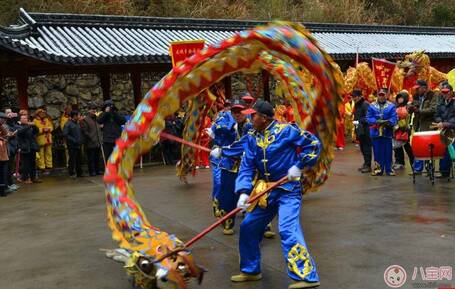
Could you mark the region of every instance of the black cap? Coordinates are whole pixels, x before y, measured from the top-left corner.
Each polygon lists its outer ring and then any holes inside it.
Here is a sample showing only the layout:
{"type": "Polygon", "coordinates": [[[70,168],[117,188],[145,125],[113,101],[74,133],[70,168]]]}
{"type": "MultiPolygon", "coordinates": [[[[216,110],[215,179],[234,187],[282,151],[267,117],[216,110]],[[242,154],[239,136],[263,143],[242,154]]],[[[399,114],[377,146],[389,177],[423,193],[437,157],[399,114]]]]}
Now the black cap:
{"type": "Polygon", "coordinates": [[[88,108],[91,109],[97,109],[98,107],[96,103],[92,101],[91,100],[88,104],[88,108]]]}
{"type": "Polygon", "coordinates": [[[274,115],[274,111],[273,107],[269,102],[262,100],[258,100],[253,107],[254,108],[247,109],[241,112],[244,114],[248,114],[259,113],[265,115],[269,117],[273,117],[274,115]]]}
{"type": "Polygon", "coordinates": [[[246,105],[245,101],[242,99],[234,99],[231,104],[231,109],[237,108],[241,109],[245,109],[246,105]]]}
{"type": "Polygon", "coordinates": [[[426,81],[422,79],[420,79],[416,81],[416,86],[415,84],[414,88],[424,87],[428,87],[428,85],[426,81]]]}
{"type": "Polygon", "coordinates": [[[229,107],[231,105],[232,101],[229,99],[225,99],[224,101],[224,105],[223,103],[224,107],[229,107]]]}
{"type": "Polygon", "coordinates": [[[362,96],[362,91],[358,89],[354,89],[351,94],[351,96],[362,96]]]}
{"type": "Polygon", "coordinates": [[[442,85],[441,92],[446,93],[452,91],[453,91],[453,87],[449,84],[448,83],[446,84],[443,86],[442,85]]]}
{"type": "Polygon", "coordinates": [[[109,99],[107,100],[105,100],[103,104],[104,107],[113,106],[114,104],[113,100],[109,99]]]}
{"type": "Polygon", "coordinates": [[[386,88],[382,88],[378,91],[378,95],[383,94],[384,94],[384,95],[389,93],[389,90],[386,88]]]}

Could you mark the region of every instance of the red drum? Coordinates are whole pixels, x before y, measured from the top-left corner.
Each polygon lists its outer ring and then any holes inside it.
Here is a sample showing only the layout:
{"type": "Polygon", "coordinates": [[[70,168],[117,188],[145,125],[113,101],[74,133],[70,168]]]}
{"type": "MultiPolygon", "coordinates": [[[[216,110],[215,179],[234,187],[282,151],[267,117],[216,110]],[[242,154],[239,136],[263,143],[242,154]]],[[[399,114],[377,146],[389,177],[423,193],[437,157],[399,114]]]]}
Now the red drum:
{"type": "Polygon", "coordinates": [[[415,159],[422,160],[430,160],[432,156],[431,157],[431,152],[430,148],[433,144],[433,158],[437,159],[445,157],[447,147],[441,140],[441,136],[440,131],[425,131],[423,132],[416,132],[413,136],[411,142],[412,149],[415,159]]]}

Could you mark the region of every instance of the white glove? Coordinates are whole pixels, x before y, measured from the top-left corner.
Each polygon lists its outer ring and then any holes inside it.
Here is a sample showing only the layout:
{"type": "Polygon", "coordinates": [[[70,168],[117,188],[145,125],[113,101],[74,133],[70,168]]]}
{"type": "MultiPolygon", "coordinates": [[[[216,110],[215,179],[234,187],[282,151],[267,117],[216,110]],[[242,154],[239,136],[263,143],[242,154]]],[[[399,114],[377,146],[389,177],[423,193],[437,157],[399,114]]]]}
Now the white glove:
{"type": "Polygon", "coordinates": [[[211,128],[206,128],[205,131],[208,136],[213,139],[215,138],[215,135],[211,128]]]}
{"type": "Polygon", "coordinates": [[[297,166],[293,165],[290,169],[289,167],[287,178],[288,177],[289,180],[293,180],[298,179],[301,177],[302,171],[297,166]]]}
{"type": "Polygon", "coordinates": [[[248,206],[249,195],[244,193],[242,193],[239,198],[238,202],[237,203],[237,207],[242,209],[244,212],[248,206]]]}
{"type": "Polygon", "coordinates": [[[210,156],[216,158],[220,158],[222,153],[222,152],[221,148],[216,148],[212,150],[211,149],[210,156]]]}
{"type": "Polygon", "coordinates": [[[353,121],[353,125],[356,126],[360,125],[359,124],[359,121],[353,121]]]}

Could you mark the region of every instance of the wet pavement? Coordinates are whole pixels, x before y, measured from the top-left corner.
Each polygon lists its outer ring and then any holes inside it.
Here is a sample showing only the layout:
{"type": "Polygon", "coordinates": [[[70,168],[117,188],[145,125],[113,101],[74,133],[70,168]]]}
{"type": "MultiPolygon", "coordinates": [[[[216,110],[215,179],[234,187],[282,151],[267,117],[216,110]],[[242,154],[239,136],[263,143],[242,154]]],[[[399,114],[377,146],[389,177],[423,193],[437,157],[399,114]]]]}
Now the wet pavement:
{"type": "MultiPolygon", "coordinates": [[[[353,146],[344,151],[337,152],[331,177],[319,192],[305,196],[301,219],[309,249],[317,264],[321,280],[321,289],[344,288],[389,288],[384,281],[384,270],[392,264],[400,265],[407,271],[407,282],[402,288],[417,288],[422,282],[420,267],[455,266],[455,181],[437,180],[434,186],[424,177],[418,177],[416,185],[404,171],[397,177],[373,177],[358,173],[357,168],[361,162],[359,154],[353,146]],[[418,269],[415,280],[411,280],[414,268],[418,269]]],[[[105,221],[104,193],[101,178],[83,178],[76,180],[61,177],[45,179],[45,183],[23,187],[20,191],[0,200],[0,289],[59,289],[63,288],[106,289],[126,289],[130,287],[121,265],[105,258],[99,248],[115,248],[105,221]]],[[[152,167],[137,171],[133,182],[140,201],[152,224],[176,235],[186,241],[212,222],[210,197],[211,183],[209,170],[203,170],[186,185],[179,182],[172,167],[152,167]]],[[[231,284],[228,277],[238,272],[237,236],[223,236],[220,230],[216,230],[194,246],[194,254],[197,262],[209,270],[202,285],[191,284],[190,288],[212,289],[216,288],[255,289],[271,289],[286,288],[290,281],[286,275],[278,238],[264,241],[262,247],[264,280],[246,284],[231,284]]],[[[455,287],[455,281],[441,281],[447,287],[455,287]]],[[[437,288],[437,283],[424,283],[429,288],[437,288]]]]}

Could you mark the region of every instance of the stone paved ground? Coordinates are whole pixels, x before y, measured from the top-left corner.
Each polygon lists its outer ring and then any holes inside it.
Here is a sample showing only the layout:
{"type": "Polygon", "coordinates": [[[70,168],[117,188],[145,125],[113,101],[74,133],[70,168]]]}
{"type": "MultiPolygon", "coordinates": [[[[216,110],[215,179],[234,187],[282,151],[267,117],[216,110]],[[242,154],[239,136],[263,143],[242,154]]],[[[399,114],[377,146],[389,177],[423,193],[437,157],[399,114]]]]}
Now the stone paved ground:
{"type": "MultiPolygon", "coordinates": [[[[455,265],[455,182],[439,181],[433,186],[421,176],[415,186],[406,174],[395,177],[373,177],[359,174],[356,170],[361,160],[356,150],[352,147],[345,151],[337,153],[332,175],[327,183],[319,192],[305,196],[302,214],[302,223],[311,252],[317,263],[323,289],[341,288],[370,289],[388,288],[383,281],[384,270],[390,265],[398,264],[404,267],[408,274],[408,283],[401,288],[414,288],[420,280],[410,281],[414,267],[455,265]]],[[[63,177],[45,179],[45,183],[25,187],[18,192],[0,200],[0,289],[126,289],[130,288],[123,270],[120,265],[104,257],[98,248],[113,248],[109,230],[105,223],[105,213],[103,185],[100,178],[84,178],[76,181],[63,177]]],[[[181,184],[174,175],[174,169],[167,167],[153,167],[136,172],[134,182],[141,203],[153,225],[175,234],[183,240],[187,240],[213,221],[209,196],[211,184],[209,170],[203,170],[187,185],[181,184]]],[[[209,270],[202,285],[191,284],[190,288],[212,289],[216,288],[255,289],[269,289],[286,288],[289,281],[285,274],[278,239],[263,241],[263,281],[246,284],[231,284],[228,280],[238,269],[237,236],[224,237],[218,229],[194,246],[194,254],[198,262],[209,270]]],[[[451,284],[455,288],[455,281],[445,282],[451,284]]]]}

